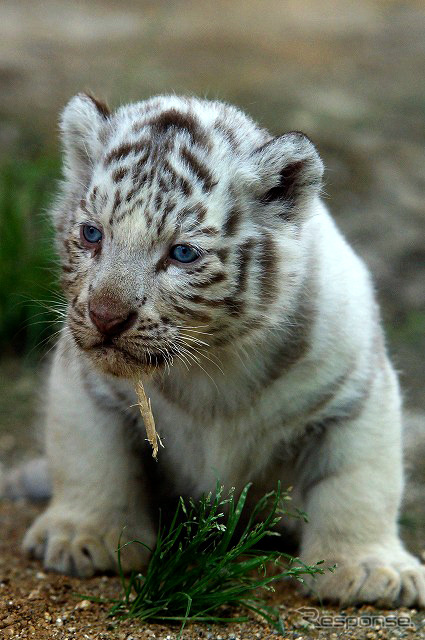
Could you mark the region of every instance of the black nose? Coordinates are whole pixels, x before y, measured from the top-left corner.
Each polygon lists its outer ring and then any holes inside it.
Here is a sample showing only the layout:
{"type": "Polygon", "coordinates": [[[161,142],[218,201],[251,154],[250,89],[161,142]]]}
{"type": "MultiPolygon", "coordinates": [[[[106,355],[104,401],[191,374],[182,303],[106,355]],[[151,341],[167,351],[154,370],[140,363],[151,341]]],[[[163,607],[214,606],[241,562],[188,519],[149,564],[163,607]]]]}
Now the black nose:
{"type": "Polygon", "coordinates": [[[116,336],[122,333],[134,325],[137,318],[137,312],[115,301],[102,299],[101,301],[95,301],[93,300],[89,302],[89,315],[93,323],[99,331],[101,333],[106,336],[116,336]]]}

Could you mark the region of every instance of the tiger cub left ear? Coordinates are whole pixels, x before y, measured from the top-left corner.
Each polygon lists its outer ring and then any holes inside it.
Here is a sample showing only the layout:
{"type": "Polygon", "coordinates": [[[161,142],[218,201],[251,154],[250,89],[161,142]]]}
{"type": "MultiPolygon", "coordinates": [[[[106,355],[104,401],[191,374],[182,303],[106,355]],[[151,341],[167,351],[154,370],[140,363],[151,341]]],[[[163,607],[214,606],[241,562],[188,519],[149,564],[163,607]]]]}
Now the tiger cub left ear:
{"type": "Polygon", "coordinates": [[[295,220],[306,210],[309,204],[319,192],[321,187],[324,166],[314,145],[306,135],[300,132],[290,132],[274,138],[254,151],[252,156],[256,164],[256,171],[259,179],[256,187],[257,195],[262,205],[274,205],[277,215],[286,220],[295,220]]]}
{"type": "Polygon", "coordinates": [[[62,113],[60,123],[60,128],[64,154],[64,173],[66,178],[72,182],[85,185],[88,183],[94,162],[100,151],[101,146],[100,133],[111,114],[107,106],[90,94],[80,93],[73,97],[68,103],[62,113]]]}

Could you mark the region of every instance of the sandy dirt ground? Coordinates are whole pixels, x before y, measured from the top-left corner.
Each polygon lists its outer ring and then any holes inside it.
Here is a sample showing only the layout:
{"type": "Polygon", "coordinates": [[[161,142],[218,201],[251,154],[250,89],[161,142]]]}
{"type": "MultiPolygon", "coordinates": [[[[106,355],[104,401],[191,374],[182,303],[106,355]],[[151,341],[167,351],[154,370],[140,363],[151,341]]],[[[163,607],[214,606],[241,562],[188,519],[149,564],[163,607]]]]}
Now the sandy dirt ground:
{"type": "MultiPolygon", "coordinates": [[[[121,621],[107,616],[110,605],[91,602],[89,598],[115,598],[120,595],[120,586],[117,578],[105,576],[84,580],[44,572],[38,562],[28,560],[20,553],[20,541],[26,527],[39,511],[40,507],[22,502],[17,504],[4,501],[0,506],[0,638],[50,640],[173,640],[178,637],[179,626],[140,623],[136,620],[121,621]]],[[[295,583],[287,582],[276,587],[276,593],[267,598],[269,603],[279,607],[286,632],[284,637],[264,621],[251,617],[250,622],[221,625],[191,624],[183,632],[182,639],[187,640],[274,640],[282,637],[303,639],[312,638],[377,638],[425,638],[425,619],[423,613],[416,610],[403,608],[393,612],[368,606],[357,608],[352,607],[341,610],[335,607],[322,607],[299,595],[295,583]],[[319,616],[350,616],[357,620],[357,626],[322,629],[305,619],[306,612],[299,609],[314,606],[319,616]],[[369,619],[372,615],[384,617],[395,614],[399,627],[383,626],[378,619],[373,623],[369,619]]],[[[234,615],[241,615],[243,611],[235,610],[234,615]]]]}

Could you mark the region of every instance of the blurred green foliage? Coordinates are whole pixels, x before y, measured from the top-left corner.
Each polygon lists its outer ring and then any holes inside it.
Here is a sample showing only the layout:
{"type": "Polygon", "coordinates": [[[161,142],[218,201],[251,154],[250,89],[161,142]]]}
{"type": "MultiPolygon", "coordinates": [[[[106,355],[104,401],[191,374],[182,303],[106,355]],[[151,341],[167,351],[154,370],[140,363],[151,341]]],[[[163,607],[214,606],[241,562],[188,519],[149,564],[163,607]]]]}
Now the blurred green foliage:
{"type": "Polygon", "coordinates": [[[54,253],[52,227],[49,220],[48,211],[59,175],[59,162],[57,157],[39,157],[10,160],[0,166],[0,351],[3,355],[26,354],[36,353],[38,349],[51,334],[55,325],[55,315],[50,310],[58,296],[57,259],[54,253]]]}
{"type": "Polygon", "coordinates": [[[396,343],[404,343],[416,347],[414,346],[420,347],[422,343],[425,347],[425,311],[421,311],[420,309],[409,310],[402,313],[398,313],[391,323],[386,324],[387,334],[391,342],[396,343]]]}

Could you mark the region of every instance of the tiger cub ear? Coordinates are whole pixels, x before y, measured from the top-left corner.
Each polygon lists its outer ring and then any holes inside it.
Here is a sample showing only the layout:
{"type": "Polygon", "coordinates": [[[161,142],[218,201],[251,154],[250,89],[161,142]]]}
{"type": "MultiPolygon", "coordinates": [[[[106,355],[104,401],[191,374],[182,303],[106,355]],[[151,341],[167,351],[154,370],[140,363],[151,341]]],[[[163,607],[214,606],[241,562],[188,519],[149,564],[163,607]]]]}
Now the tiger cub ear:
{"type": "Polygon", "coordinates": [[[290,221],[298,219],[307,209],[309,204],[320,191],[324,166],[314,145],[306,135],[300,132],[290,132],[274,138],[254,151],[253,158],[256,164],[256,169],[258,180],[256,187],[257,196],[261,204],[273,206],[277,215],[283,219],[290,221]]]}
{"type": "Polygon", "coordinates": [[[108,120],[110,112],[107,106],[89,94],[81,93],[73,97],[68,103],[62,113],[60,121],[60,128],[64,154],[64,173],[66,178],[71,181],[78,181],[86,185],[89,180],[94,159],[98,157],[101,145],[100,132],[108,120]]]}

